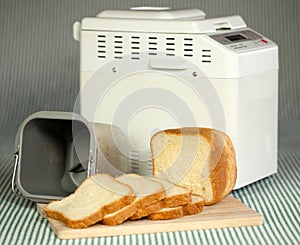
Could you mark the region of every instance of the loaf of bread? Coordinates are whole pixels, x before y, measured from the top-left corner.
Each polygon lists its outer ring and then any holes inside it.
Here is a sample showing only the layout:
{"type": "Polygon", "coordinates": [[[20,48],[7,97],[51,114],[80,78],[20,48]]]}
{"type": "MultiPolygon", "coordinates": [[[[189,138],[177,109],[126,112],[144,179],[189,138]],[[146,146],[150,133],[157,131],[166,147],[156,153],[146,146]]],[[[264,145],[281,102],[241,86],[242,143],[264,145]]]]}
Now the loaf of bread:
{"type": "Polygon", "coordinates": [[[88,178],[77,188],[75,192],[62,200],[50,202],[44,209],[48,217],[62,221],[69,227],[74,228],[84,228],[94,224],[102,220],[105,215],[109,214],[121,209],[134,201],[135,197],[133,189],[128,185],[124,184],[110,176],[105,174],[98,174],[88,178]]]}
{"type": "Polygon", "coordinates": [[[237,172],[235,154],[234,148],[230,139],[225,133],[214,129],[204,128],[195,128],[190,128],[172,129],[161,131],[152,136],[150,144],[152,153],[153,173],[154,177],[159,177],[167,179],[176,184],[187,188],[191,190],[193,194],[201,195],[205,201],[205,205],[210,205],[221,201],[233,188],[235,184],[237,172]]]}

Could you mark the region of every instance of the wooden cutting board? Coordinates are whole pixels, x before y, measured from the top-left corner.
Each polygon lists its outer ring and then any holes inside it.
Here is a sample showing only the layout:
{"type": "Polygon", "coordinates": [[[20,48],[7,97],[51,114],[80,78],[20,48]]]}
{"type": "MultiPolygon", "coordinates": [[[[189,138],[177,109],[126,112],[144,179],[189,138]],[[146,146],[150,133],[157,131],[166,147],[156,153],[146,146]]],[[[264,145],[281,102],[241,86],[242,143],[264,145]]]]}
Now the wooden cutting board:
{"type": "MultiPolygon", "coordinates": [[[[231,196],[228,196],[217,204],[210,206],[205,206],[202,213],[171,220],[154,221],[145,219],[136,221],[127,221],[122,224],[115,226],[109,226],[98,224],[92,226],[88,228],[80,229],[74,229],[66,227],[62,222],[49,218],[48,218],[51,228],[60,239],[71,239],[80,238],[99,237],[136,234],[152,233],[194,230],[233,227],[250,226],[261,225],[263,222],[263,216],[231,196]]],[[[46,204],[37,204],[37,208],[41,215],[46,218],[43,208],[46,204]]]]}

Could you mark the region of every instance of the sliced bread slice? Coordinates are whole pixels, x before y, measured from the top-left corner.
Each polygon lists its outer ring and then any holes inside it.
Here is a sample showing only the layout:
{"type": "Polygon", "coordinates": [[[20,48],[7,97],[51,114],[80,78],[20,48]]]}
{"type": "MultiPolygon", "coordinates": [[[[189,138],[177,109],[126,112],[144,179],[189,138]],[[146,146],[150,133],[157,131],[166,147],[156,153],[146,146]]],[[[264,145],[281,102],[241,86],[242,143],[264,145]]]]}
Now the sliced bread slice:
{"type": "Polygon", "coordinates": [[[205,202],[205,201],[201,196],[197,195],[192,195],[192,199],[191,203],[186,204],[182,206],[183,214],[186,215],[192,215],[197,214],[202,212],[205,202]]]}
{"type": "Polygon", "coordinates": [[[186,128],[172,129],[161,131],[152,136],[150,145],[151,145],[153,168],[153,175],[165,178],[181,186],[191,189],[193,194],[197,194],[204,197],[206,205],[210,205],[221,201],[234,187],[236,180],[237,173],[235,153],[232,143],[227,135],[220,131],[214,129],[193,127],[191,128],[186,128]]]}
{"type": "Polygon", "coordinates": [[[156,177],[152,177],[151,179],[157,181],[162,184],[164,188],[166,191],[166,197],[162,200],[160,204],[161,208],[168,208],[185,205],[191,202],[192,198],[191,190],[173,183],[166,179],[156,177]]]}
{"type": "Polygon", "coordinates": [[[177,185],[165,179],[161,178],[149,177],[149,179],[156,181],[162,184],[164,188],[166,191],[166,197],[157,203],[155,203],[149,206],[147,206],[138,210],[131,218],[130,216],[130,220],[134,220],[139,219],[148,215],[156,212],[163,208],[169,208],[184,205],[190,203],[192,199],[191,196],[191,191],[183,187],[177,185]]]}
{"type": "Polygon", "coordinates": [[[113,213],[105,215],[102,220],[101,223],[105,225],[114,226],[122,223],[127,220],[130,216],[134,215],[138,209],[138,203],[140,199],[138,198],[135,199],[137,200],[132,203],[113,213]]]}
{"type": "Polygon", "coordinates": [[[159,211],[156,212],[149,215],[148,216],[147,218],[151,220],[166,220],[178,218],[183,217],[183,211],[181,206],[177,206],[179,207],[168,208],[164,208],[159,211]]]}
{"type": "Polygon", "coordinates": [[[162,201],[163,200],[156,202],[147,206],[138,209],[135,214],[130,217],[129,220],[135,220],[140,219],[149,215],[149,214],[156,213],[154,212],[158,211],[162,209],[161,205],[162,201]]]}
{"type": "Polygon", "coordinates": [[[94,224],[102,220],[105,215],[116,211],[133,202],[135,198],[133,188],[121,182],[106,174],[96,174],[84,180],[80,186],[76,189],[74,193],[58,201],[51,202],[46,206],[44,210],[48,217],[62,221],[69,227],[74,228],[84,228],[94,224]]]}
{"type": "Polygon", "coordinates": [[[134,190],[136,197],[135,201],[129,205],[113,213],[106,215],[103,219],[102,223],[106,225],[110,225],[110,226],[119,224],[123,222],[136,213],[139,209],[143,209],[146,206],[153,205],[151,204],[156,203],[165,197],[166,193],[163,187],[160,183],[139,175],[135,174],[125,174],[118,177],[117,176],[117,180],[123,183],[130,185],[134,190]]]}

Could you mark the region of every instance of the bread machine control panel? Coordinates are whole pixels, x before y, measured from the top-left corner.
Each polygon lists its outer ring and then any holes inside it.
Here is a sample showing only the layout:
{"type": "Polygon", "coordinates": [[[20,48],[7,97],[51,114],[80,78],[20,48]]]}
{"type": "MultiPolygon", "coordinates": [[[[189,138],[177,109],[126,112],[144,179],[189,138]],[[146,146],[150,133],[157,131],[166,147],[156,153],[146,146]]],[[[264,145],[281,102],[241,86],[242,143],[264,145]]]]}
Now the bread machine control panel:
{"type": "Polygon", "coordinates": [[[271,41],[267,40],[263,37],[259,35],[251,30],[245,30],[243,31],[239,31],[235,32],[225,33],[210,35],[210,39],[211,38],[222,44],[228,48],[235,51],[244,51],[249,49],[262,47],[269,44],[271,41]]]}

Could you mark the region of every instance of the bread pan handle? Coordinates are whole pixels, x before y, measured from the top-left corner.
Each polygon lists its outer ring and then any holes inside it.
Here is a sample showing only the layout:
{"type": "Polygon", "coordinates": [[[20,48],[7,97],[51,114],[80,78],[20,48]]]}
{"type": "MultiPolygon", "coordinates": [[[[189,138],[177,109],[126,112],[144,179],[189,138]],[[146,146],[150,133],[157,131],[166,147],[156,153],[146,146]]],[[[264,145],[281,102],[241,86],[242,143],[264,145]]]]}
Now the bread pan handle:
{"type": "Polygon", "coordinates": [[[15,183],[17,169],[19,164],[19,155],[17,151],[13,156],[14,160],[14,166],[12,179],[11,186],[13,193],[17,196],[21,198],[25,198],[24,197],[16,188],[16,181],[15,183]]]}

